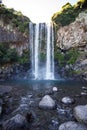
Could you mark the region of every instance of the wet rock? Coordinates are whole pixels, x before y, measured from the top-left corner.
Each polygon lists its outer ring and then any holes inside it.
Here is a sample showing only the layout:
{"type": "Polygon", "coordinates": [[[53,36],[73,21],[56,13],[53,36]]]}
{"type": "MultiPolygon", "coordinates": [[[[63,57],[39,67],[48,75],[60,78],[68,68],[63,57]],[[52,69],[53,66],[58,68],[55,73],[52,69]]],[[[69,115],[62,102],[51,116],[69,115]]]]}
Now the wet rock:
{"type": "Polygon", "coordinates": [[[82,87],[83,90],[87,90],[87,87],[83,86],[82,87]]]}
{"type": "Polygon", "coordinates": [[[28,96],[24,97],[21,97],[21,101],[19,106],[17,110],[19,112],[23,114],[29,112],[30,108],[29,110],[30,97],[26,97],[28,96]]]}
{"type": "Polygon", "coordinates": [[[73,110],[69,107],[64,107],[66,108],[62,107],[64,108],[61,107],[57,107],[58,118],[59,116],[63,121],[64,121],[68,120],[66,121],[73,120],[74,119],[73,114],[73,110]],[[64,119],[62,119],[62,118],[63,118],[64,119]]]}
{"type": "Polygon", "coordinates": [[[2,113],[2,107],[0,105],[0,116],[2,113]]]}
{"type": "Polygon", "coordinates": [[[82,90],[84,91],[81,91],[87,93],[87,87],[84,87],[83,85],[82,90]]]}
{"type": "Polygon", "coordinates": [[[57,87],[53,87],[53,92],[57,92],[58,91],[57,87]]]}
{"type": "Polygon", "coordinates": [[[62,98],[62,103],[69,105],[67,104],[73,104],[74,103],[74,99],[70,97],[66,97],[62,98]]]}
{"type": "Polygon", "coordinates": [[[87,96],[87,92],[81,92],[81,96],[87,96]]]}
{"type": "Polygon", "coordinates": [[[28,98],[32,98],[33,96],[32,92],[31,94],[28,94],[28,98]]]}
{"type": "Polygon", "coordinates": [[[4,104],[3,103],[3,100],[1,98],[0,100],[0,105],[4,104]]]}
{"type": "Polygon", "coordinates": [[[55,108],[55,104],[56,105],[54,100],[48,95],[45,95],[39,103],[39,107],[43,109],[51,109],[55,108]]]}
{"type": "Polygon", "coordinates": [[[60,115],[65,114],[66,114],[66,110],[57,108],[57,109],[58,114],[62,114],[60,115]]]}
{"type": "Polygon", "coordinates": [[[59,126],[59,130],[87,130],[87,126],[83,125],[84,124],[77,123],[73,121],[68,121],[70,122],[66,122],[62,124],[59,126]]]}
{"type": "Polygon", "coordinates": [[[85,65],[83,66],[87,65],[87,59],[86,59],[82,61],[81,64],[82,66],[85,65]]]}
{"type": "Polygon", "coordinates": [[[0,96],[2,96],[7,93],[11,92],[12,88],[11,86],[1,86],[0,84],[0,96]]]}
{"type": "Polygon", "coordinates": [[[18,109],[21,113],[25,112],[29,110],[29,108],[28,104],[20,104],[19,108],[18,109]]]}
{"type": "Polygon", "coordinates": [[[78,121],[82,123],[83,123],[87,124],[87,105],[79,105],[78,107],[77,105],[74,109],[74,115],[77,120],[78,121]]]}
{"type": "Polygon", "coordinates": [[[60,108],[57,108],[58,115],[59,114],[69,115],[70,116],[72,111],[71,108],[64,109],[60,108]]]}
{"type": "Polygon", "coordinates": [[[23,116],[19,114],[17,114],[17,115],[8,120],[3,123],[3,129],[6,130],[29,130],[29,125],[26,118],[23,116]]]}
{"type": "Polygon", "coordinates": [[[56,120],[52,120],[52,124],[55,126],[58,126],[59,124],[60,123],[56,120]]]}
{"type": "Polygon", "coordinates": [[[54,92],[50,89],[49,89],[45,91],[45,95],[52,95],[53,93],[54,92]]]}
{"type": "Polygon", "coordinates": [[[49,126],[49,130],[58,130],[58,128],[59,122],[56,120],[54,118],[49,126]]]}
{"type": "Polygon", "coordinates": [[[13,111],[13,113],[14,115],[18,113],[19,114],[23,115],[25,118],[26,116],[26,118],[28,122],[32,122],[35,117],[36,119],[36,114],[32,111],[30,109],[30,99],[31,95],[30,97],[29,95],[25,97],[21,97],[21,100],[20,104],[17,109],[13,111]]]}

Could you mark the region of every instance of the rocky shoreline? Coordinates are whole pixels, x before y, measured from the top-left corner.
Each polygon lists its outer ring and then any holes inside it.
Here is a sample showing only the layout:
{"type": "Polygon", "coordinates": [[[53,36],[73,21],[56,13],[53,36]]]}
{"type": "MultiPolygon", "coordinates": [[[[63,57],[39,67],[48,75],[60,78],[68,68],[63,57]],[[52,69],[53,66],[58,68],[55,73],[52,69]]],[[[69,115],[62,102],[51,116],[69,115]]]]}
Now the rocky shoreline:
{"type": "Polygon", "coordinates": [[[87,100],[86,102],[87,94],[87,87],[83,86],[81,89],[81,92],[76,93],[72,94],[68,95],[63,88],[52,87],[43,91],[34,91],[30,90],[23,88],[16,86],[15,87],[11,86],[6,86],[0,85],[0,130],[87,130],[87,100]],[[81,102],[82,103],[83,102],[82,106],[80,103],[81,102]],[[84,92],[85,94],[82,93],[84,92]]]}

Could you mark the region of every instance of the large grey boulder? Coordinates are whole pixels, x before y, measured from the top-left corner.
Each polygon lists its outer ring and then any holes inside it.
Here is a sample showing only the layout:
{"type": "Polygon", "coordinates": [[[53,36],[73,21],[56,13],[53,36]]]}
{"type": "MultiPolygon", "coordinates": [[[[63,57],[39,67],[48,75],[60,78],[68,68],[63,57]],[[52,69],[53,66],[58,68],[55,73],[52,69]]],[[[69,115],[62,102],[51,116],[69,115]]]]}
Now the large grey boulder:
{"type": "Polygon", "coordinates": [[[45,95],[39,103],[39,107],[43,109],[51,109],[55,108],[55,102],[49,95],[45,95]]]}
{"type": "Polygon", "coordinates": [[[77,105],[74,109],[74,116],[76,119],[78,121],[82,123],[83,123],[87,124],[87,105],[79,105],[78,107],[77,105]]]}
{"type": "Polygon", "coordinates": [[[17,115],[8,120],[3,123],[3,129],[6,130],[29,130],[29,126],[26,118],[23,116],[19,114],[17,114],[17,115]]]}
{"type": "Polygon", "coordinates": [[[83,125],[84,124],[77,123],[73,121],[68,121],[70,122],[66,122],[62,124],[59,126],[59,130],[87,130],[87,126],[83,125]]]}

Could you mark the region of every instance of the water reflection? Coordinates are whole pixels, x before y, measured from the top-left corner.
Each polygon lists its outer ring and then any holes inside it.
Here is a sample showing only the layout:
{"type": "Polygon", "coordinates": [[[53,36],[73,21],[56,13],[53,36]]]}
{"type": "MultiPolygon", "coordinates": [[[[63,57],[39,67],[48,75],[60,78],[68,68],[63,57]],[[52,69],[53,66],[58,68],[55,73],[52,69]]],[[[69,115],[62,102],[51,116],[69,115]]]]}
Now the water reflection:
{"type": "Polygon", "coordinates": [[[59,88],[64,87],[69,87],[67,88],[73,87],[73,90],[75,87],[75,89],[79,87],[79,88],[83,86],[87,86],[87,83],[75,81],[65,80],[29,80],[19,79],[21,80],[17,79],[19,80],[7,80],[3,82],[4,81],[0,82],[1,85],[9,85],[13,86],[24,87],[26,89],[27,88],[35,90],[39,90],[48,89],[54,87],[61,87],[59,88]]]}

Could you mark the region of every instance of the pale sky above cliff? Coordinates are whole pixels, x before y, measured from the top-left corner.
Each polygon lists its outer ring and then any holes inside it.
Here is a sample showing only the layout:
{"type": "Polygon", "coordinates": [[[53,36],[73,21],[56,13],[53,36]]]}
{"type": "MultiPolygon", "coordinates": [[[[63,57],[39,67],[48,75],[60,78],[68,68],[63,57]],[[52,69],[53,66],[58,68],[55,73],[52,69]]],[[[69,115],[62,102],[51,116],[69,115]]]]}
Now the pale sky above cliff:
{"type": "Polygon", "coordinates": [[[20,11],[25,15],[29,17],[31,20],[31,21],[36,23],[37,22],[49,22],[53,14],[57,12],[57,11],[61,9],[62,6],[68,2],[70,2],[72,5],[76,3],[78,0],[2,0],[3,4],[10,8],[14,8],[15,10],[20,11]]]}

